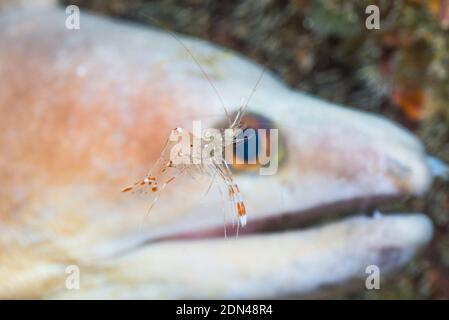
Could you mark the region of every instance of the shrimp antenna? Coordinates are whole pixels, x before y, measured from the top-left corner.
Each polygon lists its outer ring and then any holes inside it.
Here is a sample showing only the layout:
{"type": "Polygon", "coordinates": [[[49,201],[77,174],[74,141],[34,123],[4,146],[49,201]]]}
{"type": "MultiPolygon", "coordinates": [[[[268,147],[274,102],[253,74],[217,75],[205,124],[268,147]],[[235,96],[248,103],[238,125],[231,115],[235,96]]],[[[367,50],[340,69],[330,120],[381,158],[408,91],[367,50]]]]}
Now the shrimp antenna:
{"type": "Polygon", "coordinates": [[[224,100],[208,75],[203,68],[199,62],[195,57],[191,51],[175,33],[163,27],[163,25],[157,20],[153,17],[141,12],[139,12],[139,14],[150,20],[165,31],[169,33],[176,41],[178,41],[188,54],[197,66],[202,74],[209,83],[219,100],[221,104],[226,116],[228,119],[229,125],[231,125],[231,119],[228,111],[225,105],[224,100]]]}
{"type": "Polygon", "coordinates": [[[246,101],[242,106],[238,112],[232,124],[231,123],[231,128],[233,128],[239,124],[241,120],[245,113],[250,101],[255,93],[268,67],[264,66],[262,71],[256,83],[246,101]]]}
{"type": "Polygon", "coordinates": [[[249,96],[244,106],[243,113],[247,107],[249,103],[256,91],[268,67],[264,66],[262,71],[258,79],[249,96]]]}
{"type": "MultiPolygon", "coordinates": [[[[239,111],[231,127],[238,125],[241,120],[241,119],[245,113],[250,101],[254,95],[257,89],[267,70],[268,69],[266,65],[265,64],[260,75],[256,83],[246,101],[242,106],[239,111]]],[[[267,36],[271,38],[271,35],[267,36]]]]}

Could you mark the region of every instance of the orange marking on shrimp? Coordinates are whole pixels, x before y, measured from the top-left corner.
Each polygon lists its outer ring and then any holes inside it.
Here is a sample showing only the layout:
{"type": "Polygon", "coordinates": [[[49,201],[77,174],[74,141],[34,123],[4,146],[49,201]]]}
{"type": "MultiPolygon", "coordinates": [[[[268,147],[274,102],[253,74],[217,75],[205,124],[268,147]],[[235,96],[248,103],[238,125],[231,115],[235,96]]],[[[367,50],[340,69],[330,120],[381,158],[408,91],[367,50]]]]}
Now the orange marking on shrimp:
{"type": "Polygon", "coordinates": [[[234,192],[233,188],[231,187],[233,186],[229,186],[228,191],[230,199],[233,195],[234,193],[234,192]]]}
{"type": "Polygon", "coordinates": [[[133,186],[128,186],[124,188],[120,191],[123,192],[128,192],[132,190],[133,188],[133,186]]]}
{"type": "Polygon", "coordinates": [[[242,216],[246,215],[246,210],[245,206],[243,202],[238,202],[237,205],[237,210],[239,217],[243,217],[242,216]]]}
{"type": "Polygon", "coordinates": [[[155,192],[159,189],[157,187],[153,187],[152,190],[154,192],[155,192]]]}

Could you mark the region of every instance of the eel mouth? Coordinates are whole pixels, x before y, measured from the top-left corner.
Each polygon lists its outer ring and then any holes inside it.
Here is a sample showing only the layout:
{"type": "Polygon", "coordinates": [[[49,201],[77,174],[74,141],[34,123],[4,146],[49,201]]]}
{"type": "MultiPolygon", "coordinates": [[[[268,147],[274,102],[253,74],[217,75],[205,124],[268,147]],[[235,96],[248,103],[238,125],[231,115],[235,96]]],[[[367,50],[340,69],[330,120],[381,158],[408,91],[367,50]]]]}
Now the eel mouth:
{"type": "Polygon", "coordinates": [[[371,197],[361,197],[329,203],[307,209],[295,211],[290,211],[272,214],[262,218],[248,219],[248,224],[244,227],[237,227],[237,221],[201,229],[176,233],[155,238],[145,241],[142,245],[146,245],[160,242],[182,240],[192,240],[217,239],[231,237],[243,237],[266,234],[270,234],[307,228],[337,220],[351,215],[360,214],[371,216],[378,213],[377,207],[383,205],[387,205],[404,198],[404,195],[393,195],[379,195],[371,197]]]}

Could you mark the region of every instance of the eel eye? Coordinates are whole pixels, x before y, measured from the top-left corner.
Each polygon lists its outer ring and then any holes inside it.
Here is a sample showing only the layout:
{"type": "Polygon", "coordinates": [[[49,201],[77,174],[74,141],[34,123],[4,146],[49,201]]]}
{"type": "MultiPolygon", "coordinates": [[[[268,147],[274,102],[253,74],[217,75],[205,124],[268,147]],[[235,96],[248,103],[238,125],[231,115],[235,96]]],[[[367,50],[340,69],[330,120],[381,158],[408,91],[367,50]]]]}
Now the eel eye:
{"type": "Polygon", "coordinates": [[[269,160],[276,156],[279,165],[285,158],[284,143],[279,131],[277,131],[277,136],[273,135],[270,129],[278,129],[273,121],[262,115],[250,112],[242,117],[240,125],[241,130],[237,131],[234,140],[233,147],[227,150],[226,159],[232,159],[231,164],[233,171],[238,172],[246,172],[258,170],[261,167],[270,165],[269,160]],[[229,155],[230,149],[234,153],[229,155]],[[271,140],[277,138],[277,142],[271,140]]]}

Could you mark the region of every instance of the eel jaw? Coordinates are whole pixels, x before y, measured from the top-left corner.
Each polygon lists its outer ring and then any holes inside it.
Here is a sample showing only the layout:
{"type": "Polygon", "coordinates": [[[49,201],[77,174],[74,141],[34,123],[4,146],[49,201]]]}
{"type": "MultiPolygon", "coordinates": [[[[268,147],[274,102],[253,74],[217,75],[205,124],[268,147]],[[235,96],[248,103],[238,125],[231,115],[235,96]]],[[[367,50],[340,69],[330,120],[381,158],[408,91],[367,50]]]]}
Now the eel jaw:
{"type": "Polygon", "coordinates": [[[244,236],[237,241],[230,239],[214,239],[191,241],[172,240],[141,247],[120,256],[95,264],[95,273],[83,273],[85,283],[101,283],[105,285],[83,288],[79,291],[63,291],[55,293],[52,298],[107,298],[246,298],[297,297],[323,296],[335,292],[329,288],[341,288],[344,283],[356,283],[359,290],[363,289],[369,265],[377,267],[380,273],[380,284],[382,289],[384,277],[405,263],[425,244],[430,240],[432,232],[432,224],[426,216],[419,214],[396,215],[371,218],[363,216],[353,217],[339,222],[302,231],[292,231],[280,233],[244,236]]]}

